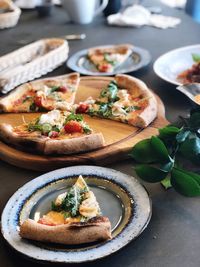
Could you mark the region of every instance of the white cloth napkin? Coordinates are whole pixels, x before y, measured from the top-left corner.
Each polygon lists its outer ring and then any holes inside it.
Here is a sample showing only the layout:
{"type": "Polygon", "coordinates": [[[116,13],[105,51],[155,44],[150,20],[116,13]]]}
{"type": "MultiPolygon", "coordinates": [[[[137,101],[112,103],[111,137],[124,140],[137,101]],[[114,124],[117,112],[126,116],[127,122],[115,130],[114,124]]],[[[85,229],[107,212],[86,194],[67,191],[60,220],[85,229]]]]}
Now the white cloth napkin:
{"type": "Polygon", "coordinates": [[[167,0],[160,0],[163,4],[167,5],[173,8],[184,8],[186,3],[186,0],[169,0],[171,1],[167,0]]]}
{"type": "Polygon", "coordinates": [[[144,7],[140,5],[134,5],[130,7],[129,7],[122,13],[118,13],[107,17],[108,24],[112,25],[125,26],[131,26],[140,27],[146,25],[152,26],[163,29],[169,28],[173,28],[181,22],[181,19],[173,17],[165,16],[161,15],[151,14],[149,10],[144,7]]]}

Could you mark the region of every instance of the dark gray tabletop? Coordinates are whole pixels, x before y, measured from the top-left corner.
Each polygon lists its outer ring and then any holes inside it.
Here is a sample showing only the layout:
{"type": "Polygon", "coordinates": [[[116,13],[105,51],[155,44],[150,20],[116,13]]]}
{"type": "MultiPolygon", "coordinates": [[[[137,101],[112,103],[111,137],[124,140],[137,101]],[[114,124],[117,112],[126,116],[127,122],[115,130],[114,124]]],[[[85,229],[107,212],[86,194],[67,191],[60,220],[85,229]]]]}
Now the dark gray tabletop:
{"type": "MultiPolygon", "coordinates": [[[[23,13],[19,23],[15,28],[4,30],[0,32],[0,56],[21,46],[17,41],[24,40],[35,40],[46,37],[61,36],[65,34],[80,33],[86,33],[87,37],[84,41],[70,41],[70,55],[79,50],[98,45],[118,43],[130,43],[148,49],[152,56],[152,62],[149,66],[142,70],[131,74],[143,80],[160,96],[164,103],[166,108],[166,117],[171,122],[176,121],[178,115],[186,115],[191,107],[187,99],[179,92],[175,90],[175,86],[169,84],[157,77],[154,73],[152,68],[152,64],[158,56],[172,49],[183,46],[200,43],[200,24],[194,23],[189,16],[185,15],[183,11],[179,10],[170,9],[163,6],[163,13],[167,15],[176,16],[182,18],[182,23],[174,29],[161,30],[152,27],[134,28],[123,28],[107,26],[104,17],[97,17],[92,24],[80,26],[66,22],[66,16],[64,11],[60,8],[56,8],[50,18],[38,19],[36,11],[27,11],[23,13]]],[[[148,227],[139,238],[117,253],[99,261],[83,265],[98,267],[102,266],[119,267],[125,266],[128,267],[138,266],[142,267],[146,266],[151,267],[156,266],[163,267],[168,266],[195,267],[200,266],[200,259],[199,255],[200,247],[200,211],[199,198],[186,198],[179,195],[173,190],[166,191],[158,184],[145,184],[152,199],[153,211],[152,218],[148,227]]],[[[42,173],[21,169],[0,161],[0,195],[1,197],[0,208],[1,213],[10,196],[20,187],[28,181],[42,173]]],[[[19,266],[44,266],[43,264],[32,262],[22,257],[10,249],[4,241],[2,235],[0,235],[0,266],[4,267],[19,266]]],[[[110,165],[109,167],[122,171],[128,174],[134,175],[132,167],[134,163],[130,160],[110,165]]],[[[47,76],[52,76],[71,72],[64,65],[47,76]]],[[[157,4],[159,1],[145,1],[149,4],[153,2],[157,4]]]]}

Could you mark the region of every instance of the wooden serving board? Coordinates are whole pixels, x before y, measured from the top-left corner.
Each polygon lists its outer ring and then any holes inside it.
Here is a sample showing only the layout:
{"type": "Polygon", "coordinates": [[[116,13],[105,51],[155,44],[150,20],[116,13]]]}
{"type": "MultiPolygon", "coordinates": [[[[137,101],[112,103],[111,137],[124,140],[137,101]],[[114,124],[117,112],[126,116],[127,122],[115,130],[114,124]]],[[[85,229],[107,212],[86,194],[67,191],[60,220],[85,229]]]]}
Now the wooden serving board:
{"type": "MultiPolygon", "coordinates": [[[[38,155],[18,150],[0,141],[0,159],[1,159],[13,165],[27,169],[45,171],[67,166],[85,164],[100,165],[104,165],[127,158],[130,151],[135,144],[140,141],[158,133],[158,129],[165,126],[169,123],[165,118],[165,107],[157,95],[158,107],[158,115],[156,120],[148,127],[142,130],[132,126],[118,122],[89,116],[84,114],[84,118],[96,132],[100,131],[104,136],[106,144],[104,148],[96,150],[91,152],[73,155],[66,155],[50,156],[38,155]]],[[[85,100],[89,96],[97,97],[102,89],[112,80],[112,78],[106,77],[82,77],[78,90],[75,103],[85,100]]],[[[27,122],[38,116],[38,113],[20,114],[15,114],[0,114],[0,123],[5,122],[10,123],[14,126],[18,125],[24,122],[24,119],[27,122]]]]}

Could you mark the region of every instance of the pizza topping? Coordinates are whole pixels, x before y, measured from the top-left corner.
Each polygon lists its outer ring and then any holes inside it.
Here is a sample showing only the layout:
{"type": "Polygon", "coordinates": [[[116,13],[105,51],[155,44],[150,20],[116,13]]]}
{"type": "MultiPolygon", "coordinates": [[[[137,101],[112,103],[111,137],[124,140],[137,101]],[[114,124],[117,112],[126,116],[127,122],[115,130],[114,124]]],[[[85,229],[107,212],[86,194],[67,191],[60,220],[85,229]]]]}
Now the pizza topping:
{"type": "Polygon", "coordinates": [[[54,225],[65,223],[77,222],[86,221],[91,218],[100,215],[100,209],[94,193],[90,190],[82,176],[80,175],[76,182],[67,192],[60,194],[54,202],[52,202],[52,211],[45,215],[37,222],[45,224],[56,224],[54,225]]]}
{"type": "Polygon", "coordinates": [[[82,126],[79,122],[71,120],[72,121],[67,122],[67,124],[65,124],[64,128],[66,133],[71,133],[80,132],[80,134],[83,130],[83,127],[82,126]]]}
{"type": "Polygon", "coordinates": [[[89,105],[90,104],[84,103],[79,103],[81,104],[77,107],[76,112],[77,113],[86,113],[88,111],[89,105]]]}

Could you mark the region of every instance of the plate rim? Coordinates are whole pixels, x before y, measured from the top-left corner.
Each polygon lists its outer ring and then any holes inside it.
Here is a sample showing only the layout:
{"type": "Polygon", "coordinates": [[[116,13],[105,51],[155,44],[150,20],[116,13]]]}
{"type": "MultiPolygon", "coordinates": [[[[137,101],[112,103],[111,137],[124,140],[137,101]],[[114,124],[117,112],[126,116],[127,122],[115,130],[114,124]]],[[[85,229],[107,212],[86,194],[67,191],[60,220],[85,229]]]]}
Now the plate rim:
{"type": "MultiPolygon", "coordinates": [[[[26,183],[15,192],[8,201],[3,210],[1,217],[1,231],[3,236],[6,241],[14,250],[18,252],[22,255],[27,257],[33,260],[45,262],[64,263],[80,263],[92,261],[103,258],[107,256],[116,252],[124,247],[137,238],[146,228],[151,218],[152,212],[152,202],[146,189],[135,177],[113,169],[102,167],[93,166],[87,165],[79,165],[81,166],[76,166],[58,169],[41,175],[30,181],[26,183]],[[9,226],[4,225],[7,221],[10,215],[7,211],[7,207],[9,207],[10,203],[15,199],[18,194],[31,185],[36,184],[31,189],[28,195],[31,196],[33,192],[38,188],[44,187],[47,182],[54,182],[63,178],[72,176],[72,172],[74,171],[73,175],[78,175],[84,168],[83,175],[94,175],[102,177],[115,182],[115,178],[120,178],[116,182],[128,191],[133,198],[136,199],[132,192],[131,193],[127,187],[127,181],[133,185],[139,186],[139,190],[142,190],[142,194],[145,199],[148,205],[147,210],[145,216],[145,221],[138,231],[137,235],[131,237],[125,234],[125,241],[123,240],[123,244],[116,246],[115,250],[110,251],[102,253],[101,248],[105,246],[112,243],[107,242],[101,246],[93,249],[95,249],[95,256],[91,258],[83,259],[79,258],[77,261],[77,254],[80,252],[74,252],[73,256],[75,259],[70,261],[68,260],[62,260],[62,261],[57,258],[53,260],[51,259],[47,260],[48,256],[37,258],[32,255],[31,256],[31,252],[28,254],[22,250],[21,251],[19,243],[17,248],[15,242],[14,244],[10,233],[6,235],[6,227],[9,229],[9,226]],[[122,177],[126,179],[122,185],[122,177]],[[40,180],[40,184],[35,183],[36,180],[40,180]]],[[[127,230],[128,226],[125,227],[123,231],[119,234],[119,238],[124,238],[124,232],[127,230]]],[[[48,254],[47,250],[40,247],[35,248],[39,250],[41,249],[48,254]]],[[[119,240],[116,241],[117,237],[110,241],[117,244],[119,240]]],[[[28,243],[28,248],[29,247],[34,246],[34,244],[28,243]]],[[[26,242],[23,241],[21,245],[27,245],[26,242]]],[[[21,205],[23,205],[23,197],[21,200],[21,205]]],[[[81,252],[82,253],[86,253],[88,250],[81,252]]],[[[54,250],[54,252],[50,251],[49,253],[56,253],[54,250]]],[[[133,214],[130,220],[134,218],[133,214]]],[[[58,250],[57,254],[61,252],[58,250]]],[[[18,211],[17,210],[15,216],[16,216],[18,211]]],[[[27,199],[27,194],[25,198],[27,199]]],[[[128,223],[131,224],[132,221],[128,223]]],[[[19,202],[20,205],[20,199],[19,202]]]]}
{"type": "Polygon", "coordinates": [[[169,54],[172,54],[178,52],[176,51],[181,51],[187,49],[193,48],[200,47],[200,44],[193,44],[195,45],[190,45],[177,48],[171,50],[161,55],[157,58],[153,64],[153,69],[156,75],[161,78],[161,79],[170,83],[174,85],[182,85],[182,83],[177,81],[172,80],[166,77],[166,75],[163,75],[161,71],[158,68],[159,61],[161,60],[169,54]]]}
{"type": "Polygon", "coordinates": [[[66,66],[71,70],[78,72],[83,75],[94,76],[100,76],[98,77],[105,76],[113,76],[113,75],[129,73],[137,71],[150,64],[152,60],[152,56],[150,52],[146,49],[142,47],[138,46],[133,46],[132,51],[140,52],[140,55],[141,57],[143,52],[145,56],[141,59],[145,62],[138,64],[138,67],[127,72],[115,71],[107,73],[101,72],[91,72],[81,67],[78,67],[75,63],[74,65],[73,60],[75,60],[78,55],[82,56],[87,55],[88,50],[91,49],[100,47],[107,48],[112,47],[116,45],[121,45],[119,44],[109,44],[107,45],[103,45],[95,46],[84,49],[82,49],[76,52],[69,57],[66,62],[66,66]]]}

